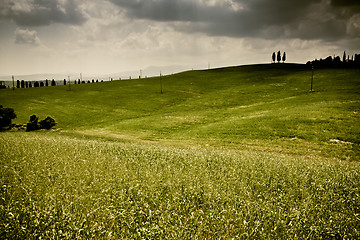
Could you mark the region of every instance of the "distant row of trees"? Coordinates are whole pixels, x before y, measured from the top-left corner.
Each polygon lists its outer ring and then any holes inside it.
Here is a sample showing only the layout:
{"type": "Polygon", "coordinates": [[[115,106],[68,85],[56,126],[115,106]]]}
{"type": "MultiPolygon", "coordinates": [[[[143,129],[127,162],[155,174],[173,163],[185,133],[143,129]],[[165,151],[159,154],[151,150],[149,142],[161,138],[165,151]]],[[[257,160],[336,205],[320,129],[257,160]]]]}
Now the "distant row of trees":
{"type": "MultiPolygon", "coordinates": [[[[57,84],[57,83],[54,79],[50,80],[45,79],[47,80],[43,81],[31,81],[17,80],[16,83],[16,88],[26,88],[39,87],[56,86],[57,84]]],[[[89,79],[86,83],[86,81],[82,81],[79,79],[72,82],[65,79],[64,78],[63,83],[64,85],[71,84],[79,84],[92,83],[99,82],[99,80],[96,80],[95,82],[94,78],[91,82],[89,79]]],[[[103,82],[103,80],[100,81],[103,82]]]]}
{"type": "Polygon", "coordinates": [[[350,57],[350,55],[346,55],[346,52],[344,51],[342,59],[340,56],[328,56],[327,58],[318,60],[316,59],[312,61],[309,61],[305,64],[310,65],[311,65],[317,68],[329,68],[327,67],[334,68],[360,68],[360,54],[355,54],[350,57]]]}
{"type": "Polygon", "coordinates": [[[272,58],[272,63],[275,63],[277,61],[279,64],[282,60],[283,64],[286,60],[286,53],[285,51],[282,55],[280,51],[278,51],[277,54],[274,52],[273,51],[272,58]]]}
{"type": "Polygon", "coordinates": [[[48,80],[44,81],[46,82],[41,81],[37,81],[33,82],[31,81],[17,80],[16,88],[25,88],[40,87],[49,86],[49,82],[51,86],[56,86],[56,83],[54,79],[52,81],[48,80]]]}

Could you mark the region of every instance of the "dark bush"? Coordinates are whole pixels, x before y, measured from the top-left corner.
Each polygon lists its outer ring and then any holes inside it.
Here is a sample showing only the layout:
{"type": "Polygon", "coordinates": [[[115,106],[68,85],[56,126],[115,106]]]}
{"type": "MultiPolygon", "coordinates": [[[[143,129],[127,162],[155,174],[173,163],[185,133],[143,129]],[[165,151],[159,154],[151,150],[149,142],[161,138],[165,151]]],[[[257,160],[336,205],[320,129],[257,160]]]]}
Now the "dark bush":
{"type": "Polygon", "coordinates": [[[27,123],[26,130],[27,132],[32,131],[38,130],[39,129],[38,118],[36,115],[32,115],[31,117],[30,115],[30,121],[31,122],[27,123]]]}
{"type": "Polygon", "coordinates": [[[56,123],[54,119],[48,116],[49,117],[47,117],[43,120],[40,121],[40,129],[45,129],[49,130],[50,129],[56,125],[56,123]]]}
{"type": "Polygon", "coordinates": [[[41,129],[45,129],[49,130],[50,129],[56,125],[56,123],[54,119],[50,117],[49,116],[39,122],[38,123],[38,118],[36,115],[32,115],[30,118],[30,122],[26,125],[26,132],[33,131],[41,129]]]}
{"type": "Polygon", "coordinates": [[[10,108],[3,108],[2,104],[1,106],[0,104],[0,128],[1,132],[3,130],[10,129],[11,127],[11,121],[16,118],[16,113],[15,115],[14,109],[10,108]]]}

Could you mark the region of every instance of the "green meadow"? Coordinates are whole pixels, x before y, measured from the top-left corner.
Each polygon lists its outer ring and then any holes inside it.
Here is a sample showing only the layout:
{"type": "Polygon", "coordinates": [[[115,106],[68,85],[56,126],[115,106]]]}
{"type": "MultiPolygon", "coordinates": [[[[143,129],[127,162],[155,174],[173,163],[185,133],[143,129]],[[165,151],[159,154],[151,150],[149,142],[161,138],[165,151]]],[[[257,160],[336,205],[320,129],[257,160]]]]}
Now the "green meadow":
{"type": "Polygon", "coordinates": [[[351,239],[360,238],[360,148],[360,71],[356,69],[318,69],[314,71],[313,92],[310,91],[311,71],[308,66],[293,64],[266,64],[193,71],[158,77],[66,86],[0,90],[0,106],[14,108],[17,116],[13,123],[26,123],[34,113],[41,119],[51,115],[58,123],[54,130],[33,132],[13,131],[0,132],[0,234],[6,239],[37,239],[41,238],[90,239],[351,239]]]}

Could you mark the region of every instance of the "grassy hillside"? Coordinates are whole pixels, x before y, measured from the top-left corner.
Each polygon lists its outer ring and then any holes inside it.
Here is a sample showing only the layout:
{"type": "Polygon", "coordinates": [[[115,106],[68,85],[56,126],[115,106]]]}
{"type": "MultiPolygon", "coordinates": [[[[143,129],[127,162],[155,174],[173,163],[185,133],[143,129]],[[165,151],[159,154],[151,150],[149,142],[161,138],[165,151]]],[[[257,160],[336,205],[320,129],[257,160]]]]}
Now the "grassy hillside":
{"type": "Polygon", "coordinates": [[[283,151],[302,154],[306,153],[352,160],[360,142],[359,110],[360,106],[360,70],[316,70],[314,74],[314,92],[310,92],[311,71],[305,65],[286,64],[258,65],[215,69],[208,71],[191,71],[162,77],[164,94],[160,94],[160,78],[154,78],[126,81],[118,81],[71,86],[71,91],[65,86],[30,89],[5,90],[1,92],[0,101],[4,106],[14,108],[19,117],[14,122],[26,123],[30,115],[36,114],[43,118],[49,115],[56,119],[60,128],[67,132],[73,133],[142,141],[155,141],[188,144],[208,144],[218,146],[230,146],[234,148],[249,148],[267,151],[283,151]]]}
{"type": "Polygon", "coordinates": [[[164,77],[77,85],[51,87],[0,91],[0,104],[14,109],[18,116],[15,123],[25,123],[33,113],[43,119],[50,114],[58,123],[56,131],[18,132],[0,132],[0,235],[7,239],[268,239],[360,239],[359,211],[360,173],[359,161],[360,127],[359,121],[360,95],[360,70],[327,69],[314,71],[314,92],[310,92],[311,71],[303,65],[284,64],[234,67],[201,71],[191,71],[164,77]],[[164,93],[160,94],[161,80],[164,93]]]}

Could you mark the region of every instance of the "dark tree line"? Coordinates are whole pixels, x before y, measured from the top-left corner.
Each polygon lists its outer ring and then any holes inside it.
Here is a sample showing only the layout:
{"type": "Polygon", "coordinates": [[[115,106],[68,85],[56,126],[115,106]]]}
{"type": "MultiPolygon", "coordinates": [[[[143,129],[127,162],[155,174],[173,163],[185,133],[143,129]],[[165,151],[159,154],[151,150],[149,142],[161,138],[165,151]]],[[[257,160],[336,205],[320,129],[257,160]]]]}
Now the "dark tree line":
{"type": "Polygon", "coordinates": [[[272,57],[272,63],[276,63],[276,60],[279,64],[282,60],[283,64],[286,60],[286,53],[285,51],[282,55],[280,51],[276,52],[278,53],[273,52],[272,57]]]}
{"type": "MultiPolygon", "coordinates": [[[[46,79],[45,81],[31,81],[17,80],[16,83],[16,88],[25,88],[40,87],[44,87],[44,86],[48,87],[49,85],[52,86],[56,86],[57,84],[57,83],[54,79],[50,80],[46,79]]],[[[103,82],[103,80],[99,81],[97,78],[96,82],[94,79],[86,81],[81,81],[79,78],[78,80],[74,80],[73,84],[77,84],[94,83],[103,82]]],[[[67,81],[65,78],[63,81],[63,85],[72,84],[71,81],[67,81]]],[[[1,83],[1,88],[6,88],[6,86],[1,83]]]]}
{"type": "Polygon", "coordinates": [[[346,55],[346,54],[345,50],[341,59],[340,56],[328,56],[327,58],[318,60],[316,59],[312,61],[309,61],[305,64],[318,68],[360,68],[360,54],[356,54],[352,56],[346,55]]]}
{"type": "Polygon", "coordinates": [[[52,87],[57,85],[54,79],[51,81],[46,79],[45,81],[31,81],[17,80],[16,88],[25,88],[40,87],[49,86],[49,81],[52,87]]]}

